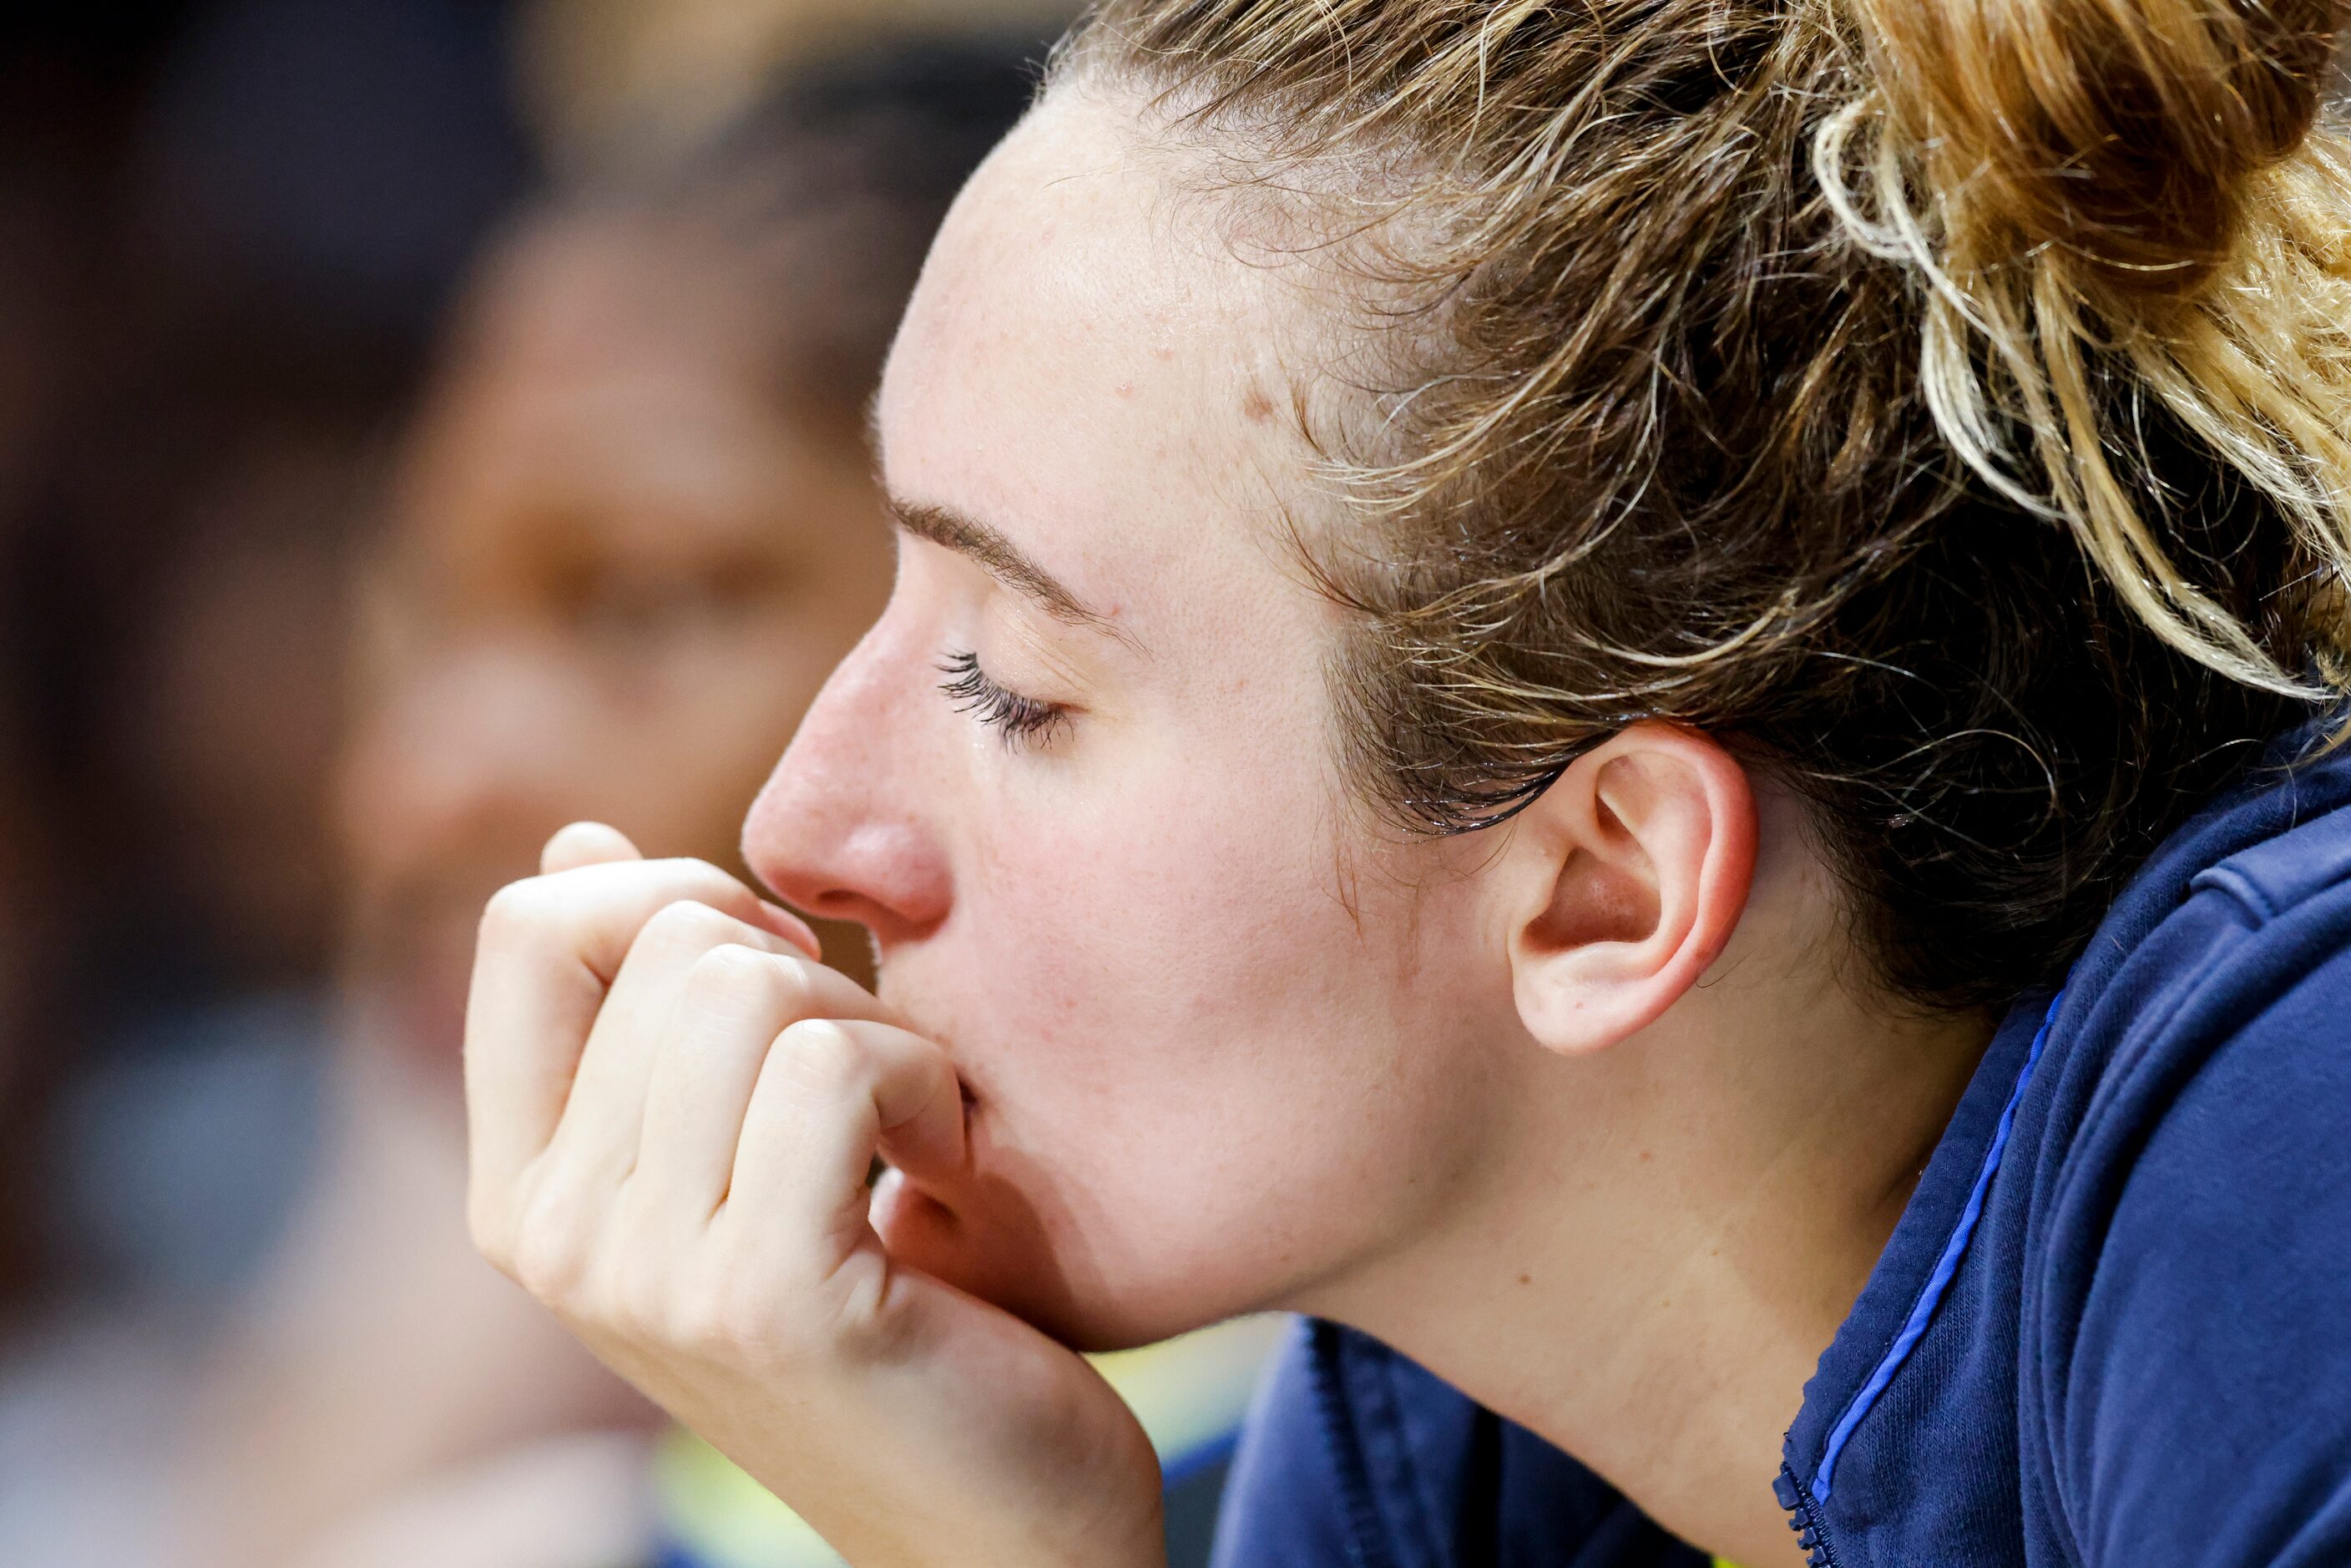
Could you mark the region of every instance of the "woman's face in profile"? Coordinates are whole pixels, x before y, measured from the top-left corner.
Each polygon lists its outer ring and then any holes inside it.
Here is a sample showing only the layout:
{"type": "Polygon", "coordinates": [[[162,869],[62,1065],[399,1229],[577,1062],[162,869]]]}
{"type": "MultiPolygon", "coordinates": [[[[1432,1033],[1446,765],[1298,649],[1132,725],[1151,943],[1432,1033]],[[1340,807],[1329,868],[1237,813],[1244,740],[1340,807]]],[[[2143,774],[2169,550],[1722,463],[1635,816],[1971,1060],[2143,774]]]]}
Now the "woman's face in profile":
{"type": "Polygon", "coordinates": [[[402,454],[388,534],[370,583],[361,715],[343,765],[344,819],[357,882],[352,963],[376,1032],[454,1074],[459,1019],[479,907],[497,884],[534,870],[539,846],[556,827],[585,817],[613,822],[653,852],[731,861],[742,810],[828,671],[878,612],[889,588],[890,553],[859,432],[793,416],[778,405],[754,287],[703,243],[617,220],[580,219],[540,228],[507,254],[476,298],[467,332],[402,454]]]}
{"type": "Polygon", "coordinates": [[[1490,1111],[1479,1082],[1513,1030],[1509,984],[1470,897],[1476,842],[1399,845],[1364,823],[1336,775],[1325,674],[1337,619],[1296,570],[1281,519],[1318,524],[1286,357],[1311,336],[1311,299],[1294,278],[1230,260],[1197,200],[1180,199],[1121,106],[1061,89],[975,177],[938,242],[901,333],[878,404],[883,473],[905,525],[889,609],[831,679],[750,817],[744,847],[752,867],[803,907],[870,924],[879,942],[882,993],[952,1052],[972,1094],[976,1169],[965,1188],[883,1214],[891,1245],[915,1262],[1087,1343],[1138,1341],[1259,1305],[1330,1303],[1374,1273],[1386,1251],[1467,1213],[1490,1111]]]}

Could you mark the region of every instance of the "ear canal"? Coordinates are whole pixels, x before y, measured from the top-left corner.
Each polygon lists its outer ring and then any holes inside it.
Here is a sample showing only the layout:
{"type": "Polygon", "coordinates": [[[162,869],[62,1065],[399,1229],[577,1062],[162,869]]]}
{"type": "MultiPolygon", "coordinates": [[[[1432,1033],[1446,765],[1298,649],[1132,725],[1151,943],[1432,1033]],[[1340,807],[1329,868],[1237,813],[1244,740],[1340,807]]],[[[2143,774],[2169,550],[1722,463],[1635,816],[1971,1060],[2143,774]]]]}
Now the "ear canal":
{"type": "Polygon", "coordinates": [[[1561,871],[1550,906],[1526,928],[1526,941],[1539,951],[1556,954],[1599,942],[1639,943],[1656,932],[1661,914],[1656,889],[1624,864],[1613,864],[1586,850],[1577,849],[1561,871]]]}

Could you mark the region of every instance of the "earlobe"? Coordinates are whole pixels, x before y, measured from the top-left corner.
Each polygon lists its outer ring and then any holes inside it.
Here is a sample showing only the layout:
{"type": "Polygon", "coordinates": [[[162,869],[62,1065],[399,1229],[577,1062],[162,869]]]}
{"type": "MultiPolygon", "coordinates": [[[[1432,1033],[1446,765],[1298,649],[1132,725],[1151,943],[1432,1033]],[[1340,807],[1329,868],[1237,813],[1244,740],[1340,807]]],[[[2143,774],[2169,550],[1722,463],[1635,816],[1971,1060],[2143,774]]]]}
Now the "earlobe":
{"type": "Polygon", "coordinates": [[[1514,998],[1524,1025],[1547,1048],[1571,1055],[1603,1051],[1654,1022],[1699,979],[1726,946],[1746,904],[1756,855],[1756,810],[1744,767],[1721,746],[1698,731],[1645,720],[1577,759],[1520,819],[1507,856],[1519,903],[1510,938],[1514,998]]]}

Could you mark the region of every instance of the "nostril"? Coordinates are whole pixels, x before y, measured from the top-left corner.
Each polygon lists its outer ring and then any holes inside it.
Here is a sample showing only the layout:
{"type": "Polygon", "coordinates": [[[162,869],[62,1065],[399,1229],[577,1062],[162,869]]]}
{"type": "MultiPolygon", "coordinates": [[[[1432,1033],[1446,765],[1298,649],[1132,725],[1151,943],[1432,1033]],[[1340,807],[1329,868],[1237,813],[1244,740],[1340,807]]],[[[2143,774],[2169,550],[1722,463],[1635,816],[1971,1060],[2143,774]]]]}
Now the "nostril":
{"type": "Polygon", "coordinates": [[[745,821],[743,848],[746,862],[779,898],[813,916],[867,926],[883,948],[928,934],[946,915],[951,881],[943,845],[925,820],[893,799],[891,769],[864,764],[863,757],[827,757],[809,749],[810,732],[805,726],[745,821]]]}

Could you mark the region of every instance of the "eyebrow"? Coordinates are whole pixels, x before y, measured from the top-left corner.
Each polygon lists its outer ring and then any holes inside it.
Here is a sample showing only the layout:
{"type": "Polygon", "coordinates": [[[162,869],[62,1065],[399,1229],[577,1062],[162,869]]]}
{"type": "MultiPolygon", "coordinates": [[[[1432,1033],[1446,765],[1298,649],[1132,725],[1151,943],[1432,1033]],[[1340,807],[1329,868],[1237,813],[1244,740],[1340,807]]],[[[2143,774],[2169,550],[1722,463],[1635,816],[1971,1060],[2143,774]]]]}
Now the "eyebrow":
{"type": "Polygon", "coordinates": [[[892,519],[908,533],[969,558],[1000,581],[1032,600],[1051,617],[1073,625],[1102,631],[1126,641],[1124,634],[1107,615],[1086,605],[1076,594],[994,527],[947,507],[913,502],[890,495],[884,501],[892,519]]]}

